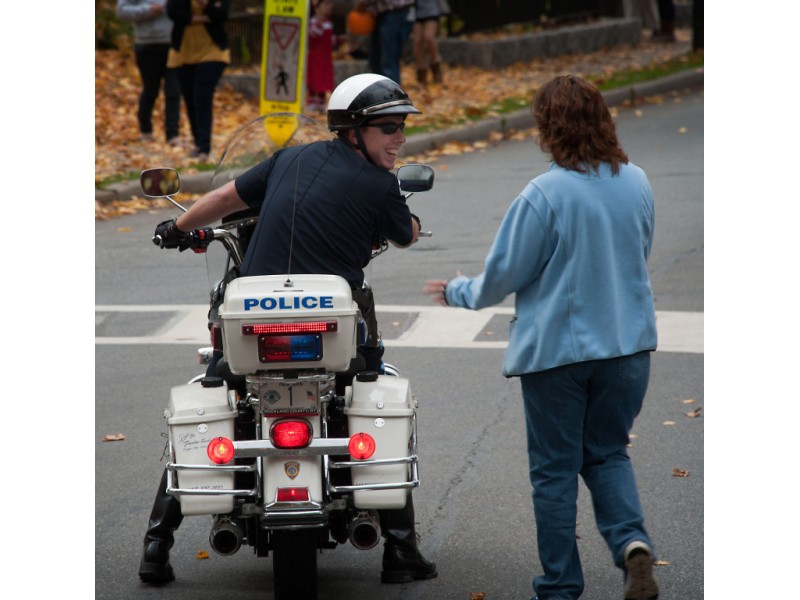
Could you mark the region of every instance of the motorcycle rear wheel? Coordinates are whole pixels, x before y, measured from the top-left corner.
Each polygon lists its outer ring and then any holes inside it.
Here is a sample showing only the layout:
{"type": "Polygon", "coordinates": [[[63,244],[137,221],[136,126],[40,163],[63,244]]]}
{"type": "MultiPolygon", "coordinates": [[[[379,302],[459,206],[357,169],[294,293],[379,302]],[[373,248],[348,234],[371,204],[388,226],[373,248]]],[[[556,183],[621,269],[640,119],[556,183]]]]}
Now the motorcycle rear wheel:
{"type": "Polygon", "coordinates": [[[275,600],[317,600],[317,545],[318,531],[314,529],[302,529],[300,530],[280,530],[272,533],[273,570],[275,600]]]}

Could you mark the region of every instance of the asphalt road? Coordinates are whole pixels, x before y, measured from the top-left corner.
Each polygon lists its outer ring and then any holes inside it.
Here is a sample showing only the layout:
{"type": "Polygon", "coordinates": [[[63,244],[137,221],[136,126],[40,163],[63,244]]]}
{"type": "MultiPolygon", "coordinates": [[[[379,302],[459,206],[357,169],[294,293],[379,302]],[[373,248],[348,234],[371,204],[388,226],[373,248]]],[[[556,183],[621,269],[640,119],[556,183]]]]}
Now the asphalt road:
{"type": "MultiPolygon", "coordinates": [[[[538,573],[519,383],[499,375],[510,299],[490,315],[466,341],[454,331],[425,346],[416,327],[430,317],[430,304],[420,291],[426,278],[478,273],[504,210],[529,179],[546,169],[546,159],[531,141],[505,142],[478,153],[449,157],[436,163],[435,189],[410,199],[414,210],[434,235],[406,251],[391,250],[368,269],[387,343],[387,358],[408,376],[420,404],[419,425],[422,486],[414,494],[422,551],[437,563],[440,575],[434,580],[399,586],[380,585],[380,548],[361,552],[346,544],[319,557],[320,600],[347,598],[469,600],[471,592],[485,592],[487,600],[522,600],[531,596],[531,578],[538,573]]],[[[200,599],[221,597],[272,599],[270,559],[256,558],[247,547],[232,557],[195,558],[198,550],[209,550],[207,517],[188,517],[178,532],[172,554],[178,580],[164,588],[143,586],[137,576],[141,542],[160,472],[165,429],[162,413],[170,386],[184,382],[199,371],[193,359],[201,334],[184,335],[186,324],[197,324],[206,300],[205,262],[196,255],[158,250],[148,242],[155,224],[174,213],[162,210],[95,223],[95,597],[99,599],[139,598],[200,599]],[[101,442],[104,434],[124,433],[124,442],[101,442]]],[[[650,263],[661,337],[672,344],[654,353],[651,383],[631,448],[649,531],[657,546],[662,597],[698,600],[704,596],[704,479],[703,412],[695,419],[685,414],[703,406],[703,92],[619,112],[619,135],[633,162],[648,172],[656,198],[656,239],[650,263]],[[675,467],[688,473],[687,478],[672,475],[675,467]]],[[[582,487],[578,528],[586,583],[585,600],[604,600],[621,596],[621,578],[594,526],[589,496],[582,487]]]]}

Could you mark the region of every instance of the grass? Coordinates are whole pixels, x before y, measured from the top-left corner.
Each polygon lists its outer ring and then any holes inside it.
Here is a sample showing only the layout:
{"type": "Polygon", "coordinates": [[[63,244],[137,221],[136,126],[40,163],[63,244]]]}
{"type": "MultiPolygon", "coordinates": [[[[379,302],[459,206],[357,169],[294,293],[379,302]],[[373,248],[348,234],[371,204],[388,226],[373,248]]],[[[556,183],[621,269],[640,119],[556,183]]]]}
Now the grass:
{"type": "MultiPolygon", "coordinates": [[[[142,171],[128,171],[128,172],[110,176],[100,179],[95,179],[95,189],[104,189],[111,185],[138,180],[142,171]]],[[[189,164],[181,167],[195,170],[199,172],[213,171],[217,167],[216,163],[205,163],[200,162],[189,164]]]]}
{"type": "Polygon", "coordinates": [[[609,77],[595,76],[590,76],[587,78],[602,91],[606,91],[657,79],[676,73],[701,67],[704,63],[704,52],[700,51],[687,54],[641,70],[626,70],[615,73],[609,77]]]}

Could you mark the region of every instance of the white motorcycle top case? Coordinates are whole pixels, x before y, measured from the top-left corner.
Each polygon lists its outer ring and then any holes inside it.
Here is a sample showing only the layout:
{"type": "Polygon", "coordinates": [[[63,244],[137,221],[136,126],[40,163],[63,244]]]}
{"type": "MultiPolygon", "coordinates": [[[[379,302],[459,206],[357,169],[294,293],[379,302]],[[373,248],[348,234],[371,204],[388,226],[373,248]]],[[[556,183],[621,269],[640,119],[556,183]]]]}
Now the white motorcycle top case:
{"type": "Polygon", "coordinates": [[[222,329],[224,354],[232,372],[239,375],[255,373],[261,371],[291,369],[324,369],[335,372],[347,370],[351,359],[356,356],[358,307],[352,298],[350,286],[344,278],[332,275],[272,275],[236,278],[228,284],[219,313],[222,329]],[[260,335],[243,331],[265,325],[315,323],[336,323],[330,330],[321,332],[321,356],[306,360],[279,362],[264,362],[260,353],[260,335]]]}

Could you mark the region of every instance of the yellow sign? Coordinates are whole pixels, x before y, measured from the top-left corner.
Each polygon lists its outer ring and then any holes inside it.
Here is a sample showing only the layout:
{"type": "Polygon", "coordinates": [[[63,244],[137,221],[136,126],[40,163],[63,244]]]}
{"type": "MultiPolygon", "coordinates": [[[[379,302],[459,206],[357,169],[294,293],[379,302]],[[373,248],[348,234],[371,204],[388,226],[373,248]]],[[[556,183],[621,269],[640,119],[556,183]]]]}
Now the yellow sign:
{"type": "Polygon", "coordinates": [[[265,0],[265,20],[263,29],[261,82],[260,87],[260,115],[278,112],[302,113],[304,108],[308,9],[308,0],[265,0]]]}

